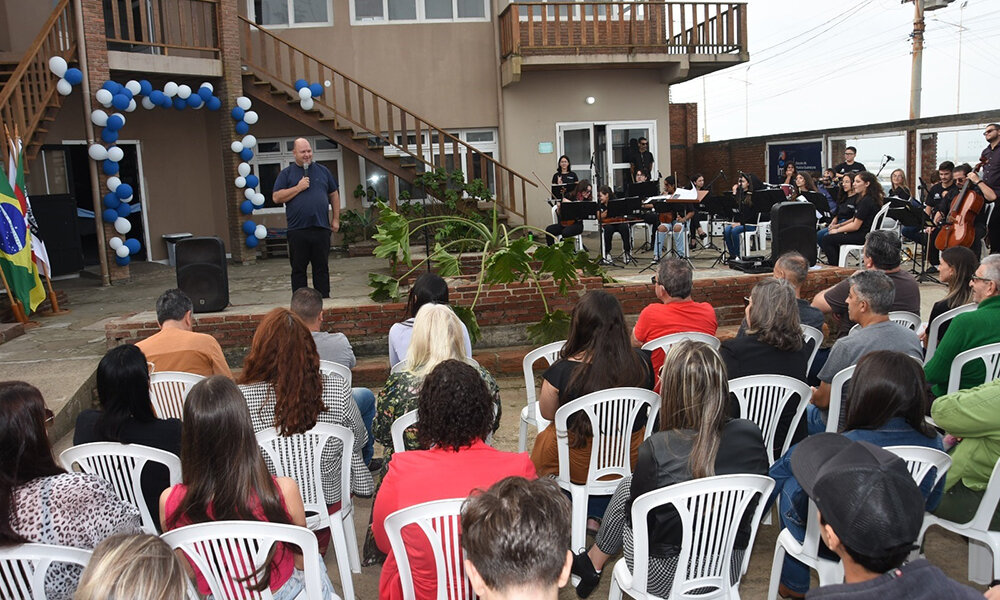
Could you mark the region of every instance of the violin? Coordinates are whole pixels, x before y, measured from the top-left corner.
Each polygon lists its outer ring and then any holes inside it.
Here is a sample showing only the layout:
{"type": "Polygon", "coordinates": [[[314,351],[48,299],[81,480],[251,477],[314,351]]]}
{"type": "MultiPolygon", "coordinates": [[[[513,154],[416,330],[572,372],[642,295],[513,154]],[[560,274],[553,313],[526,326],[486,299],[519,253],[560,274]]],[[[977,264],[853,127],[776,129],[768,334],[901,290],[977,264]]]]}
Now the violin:
{"type": "MultiPolygon", "coordinates": [[[[935,246],[940,251],[957,246],[971,247],[975,240],[975,231],[974,222],[977,215],[982,211],[984,204],[984,198],[978,194],[970,179],[967,179],[961,191],[952,202],[948,216],[944,224],[935,239],[935,246]]],[[[982,160],[974,167],[973,171],[977,171],[986,163],[982,160]]]]}

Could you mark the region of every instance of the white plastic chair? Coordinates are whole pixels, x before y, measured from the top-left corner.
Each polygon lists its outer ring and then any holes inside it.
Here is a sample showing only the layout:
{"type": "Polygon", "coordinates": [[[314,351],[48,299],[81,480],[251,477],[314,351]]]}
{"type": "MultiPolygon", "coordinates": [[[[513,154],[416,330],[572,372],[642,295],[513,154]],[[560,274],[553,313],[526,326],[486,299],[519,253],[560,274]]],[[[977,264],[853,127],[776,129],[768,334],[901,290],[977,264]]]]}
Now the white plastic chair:
{"type": "Polygon", "coordinates": [[[813,347],[807,363],[807,373],[810,371],[815,358],[823,342],[824,338],[822,331],[811,326],[803,324],[800,324],[804,339],[806,343],[813,342],[813,347]]]}
{"type": "Polygon", "coordinates": [[[569,402],[557,409],[555,416],[559,472],[558,483],[564,489],[570,492],[572,503],[572,548],[581,548],[585,545],[587,510],[587,500],[590,495],[613,495],[621,477],[631,474],[631,462],[630,451],[633,424],[644,407],[650,408],[660,402],[659,396],[650,390],[630,387],[621,387],[593,392],[569,402]],[[571,482],[568,434],[568,418],[578,412],[584,414],[589,418],[593,432],[593,440],[586,483],[581,484],[571,482]]]}
{"type": "Polygon", "coordinates": [[[526,452],[527,432],[528,425],[532,425],[539,431],[548,426],[549,421],[543,418],[538,411],[533,365],[537,361],[544,358],[550,367],[558,358],[559,352],[565,344],[565,339],[545,345],[528,352],[522,361],[522,367],[526,391],[526,405],[521,411],[518,444],[518,452],[526,452]]]}
{"type": "Polygon", "coordinates": [[[408,361],[404,358],[397,363],[391,367],[390,372],[391,374],[398,373],[404,371],[408,368],[408,361]]]}
{"type": "MultiPolygon", "coordinates": [[[[551,207],[552,221],[553,224],[559,223],[560,219],[558,213],[558,208],[559,204],[558,202],[551,207]]],[[[582,233],[581,234],[574,236],[575,249],[580,252],[583,248],[582,233]]],[[[585,230],[590,221],[584,221],[585,230]]],[[[564,238],[560,237],[559,241],[564,238]]]]}
{"type": "Polygon", "coordinates": [[[729,389],[736,397],[740,410],[740,417],[754,422],[762,432],[770,465],[776,460],[773,450],[778,424],[786,406],[796,394],[799,398],[794,417],[789,426],[785,439],[781,444],[780,456],[787,452],[797,425],[811,397],[811,388],[804,382],[787,376],[766,374],[746,376],[729,380],[729,389]]]}
{"type": "Polygon", "coordinates": [[[465,572],[460,542],[460,516],[465,497],[427,502],[399,510],[386,517],[384,525],[396,563],[402,587],[403,600],[413,600],[415,596],[414,586],[408,550],[402,536],[402,530],[408,526],[414,531],[418,528],[422,531],[431,549],[436,570],[437,588],[436,599],[441,600],[452,600],[471,599],[475,596],[465,572]]]}
{"type": "Polygon", "coordinates": [[[314,532],[329,527],[336,555],[344,598],[354,598],[352,573],[361,573],[360,557],[353,518],[353,505],[350,494],[351,464],[354,441],[354,432],[343,426],[326,423],[316,423],[313,428],[305,433],[282,437],[274,426],[256,433],[256,439],[273,475],[280,477],[291,477],[298,485],[307,515],[306,526],[314,532]],[[331,439],[339,440],[341,449],[339,467],[337,474],[340,480],[341,498],[326,498],[323,488],[323,450],[331,439]],[[331,515],[328,511],[328,505],[340,500],[340,509],[331,515]]]}
{"type": "Polygon", "coordinates": [[[921,324],[921,320],[920,315],[907,311],[890,311],[888,314],[890,321],[904,326],[913,331],[917,331],[921,324]]]}
{"type": "Polygon", "coordinates": [[[134,444],[123,444],[115,442],[94,442],[70,447],[60,454],[59,459],[62,467],[71,472],[74,464],[78,465],[81,471],[98,476],[111,483],[119,499],[136,507],[140,513],[143,529],[148,533],[156,535],[159,515],[151,515],[144,497],[141,485],[141,474],[145,465],[150,462],[162,465],[168,469],[170,486],[181,483],[182,475],[180,458],[169,452],[155,448],[134,444]]]}
{"type": "Polygon", "coordinates": [[[986,373],[984,381],[976,383],[987,383],[1000,377],[1000,343],[994,343],[975,348],[959,353],[952,362],[948,383],[947,394],[960,390],[962,369],[966,364],[976,360],[982,360],[985,364],[986,373]]]}
{"type": "MultiPolygon", "coordinates": [[[[853,244],[845,244],[840,246],[840,251],[838,264],[842,267],[846,267],[851,254],[856,253],[857,259],[857,267],[861,268],[863,260],[863,245],[853,244]]],[[[890,206],[890,202],[885,202],[879,211],[875,215],[872,226],[872,231],[881,229],[887,213],[890,206]]]]}
{"type": "Polygon", "coordinates": [[[53,563],[68,563],[86,567],[91,557],[92,551],[72,547],[35,543],[27,543],[18,545],[0,548],[0,597],[13,599],[36,600],[46,600],[44,580],[49,568],[53,563]]]}
{"type": "Polygon", "coordinates": [[[730,574],[735,542],[741,522],[752,501],[756,500],[749,542],[741,564],[740,576],[746,572],[763,507],[774,486],[774,482],[770,477],[759,475],[724,475],[684,482],[643,494],[633,502],[631,512],[634,533],[633,572],[629,571],[624,557],[615,564],[609,596],[609,600],[620,600],[623,592],[636,599],[649,597],[647,590],[649,553],[648,512],[666,505],[672,505],[678,512],[681,521],[683,542],[668,600],[696,597],[700,599],[739,598],[738,585],[731,582],[730,574]],[[711,590],[697,595],[688,594],[693,590],[711,590]]]}
{"type": "Polygon", "coordinates": [[[984,585],[1000,574],[1000,532],[989,530],[991,521],[1000,501],[1000,460],[995,465],[985,492],[973,518],[965,523],[959,523],[942,518],[929,513],[925,514],[923,525],[917,541],[920,545],[927,530],[931,525],[936,525],[962,536],[969,538],[968,579],[984,585]],[[992,562],[987,555],[987,549],[992,555],[992,562]]]}
{"type": "Polygon", "coordinates": [[[940,341],[940,329],[943,324],[949,321],[959,314],[972,311],[976,309],[978,305],[973,302],[948,310],[939,315],[929,324],[927,332],[927,346],[925,354],[924,364],[930,361],[934,354],[937,346],[940,341]]]}
{"type": "Polygon", "coordinates": [[[947,453],[931,448],[920,446],[903,445],[885,447],[885,449],[894,453],[905,461],[908,470],[916,483],[919,487],[932,469],[936,469],[932,490],[944,476],[952,463],[952,459],[947,453]]]}
{"type": "Polygon", "coordinates": [[[720,348],[721,342],[717,337],[700,332],[679,332],[672,334],[658,337],[643,344],[641,349],[648,351],[663,350],[664,353],[668,352],[671,346],[681,341],[690,340],[706,343],[716,350],[720,348]]]}
{"type": "Polygon", "coordinates": [[[391,433],[393,449],[394,453],[402,452],[406,451],[405,439],[404,435],[406,430],[417,423],[418,414],[418,410],[414,409],[405,413],[396,419],[391,426],[391,433]]]}
{"type": "Polygon", "coordinates": [[[756,256],[761,256],[766,253],[767,241],[767,237],[770,227],[770,221],[761,222],[759,215],[755,230],[751,231],[745,231],[740,234],[741,248],[741,256],[745,257],[756,256]]]}
{"type": "Polygon", "coordinates": [[[772,600],[778,598],[778,588],[785,555],[789,555],[817,572],[820,587],[844,582],[844,572],[842,562],[819,556],[820,534],[819,524],[817,516],[818,510],[813,500],[809,499],[808,503],[806,528],[803,541],[799,542],[788,529],[783,529],[777,537],[768,590],[767,599],[772,600]]]}
{"type": "Polygon", "coordinates": [[[323,360],[321,358],[319,368],[321,373],[325,375],[330,374],[336,374],[341,376],[346,382],[348,389],[352,388],[352,373],[350,368],[345,365],[331,361],[323,360]]]}
{"type": "Polygon", "coordinates": [[[305,588],[304,598],[322,598],[322,586],[319,568],[321,563],[315,534],[308,529],[291,525],[252,521],[217,521],[186,526],[165,533],[160,537],[172,548],[182,550],[191,564],[201,572],[209,586],[213,597],[219,600],[225,599],[244,600],[251,599],[272,600],[269,588],[259,592],[249,592],[240,580],[250,576],[268,560],[270,549],[277,543],[287,543],[299,548],[303,556],[305,588]]]}
{"type": "Polygon", "coordinates": [[[852,377],[857,365],[852,365],[840,371],[834,375],[830,385],[830,392],[826,423],[826,432],[838,433],[841,425],[842,417],[846,416],[846,412],[842,404],[843,397],[847,384],[852,377]]]}
{"type": "Polygon", "coordinates": [[[163,419],[173,418],[182,419],[184,401],[191,387],[203,379],[203,376],[197,374],[175,371],[165,371],[150,374],[150,398],[155,412],[158,418],[163,419]]]}

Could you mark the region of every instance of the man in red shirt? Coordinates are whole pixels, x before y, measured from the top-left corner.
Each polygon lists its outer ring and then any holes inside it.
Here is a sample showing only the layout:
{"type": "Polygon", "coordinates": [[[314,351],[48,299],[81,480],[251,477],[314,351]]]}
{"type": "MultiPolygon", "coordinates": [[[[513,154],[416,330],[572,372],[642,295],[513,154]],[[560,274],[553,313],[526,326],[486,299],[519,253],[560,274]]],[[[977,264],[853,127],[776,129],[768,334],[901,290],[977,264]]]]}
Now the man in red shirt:
{"type": "MultiPolygon", "coordinates": [[[[692,284],[692,268],[685,260],[673,258],[660,261],[657,275],[654,281],[654,290],[659,302],[649,305],[642,310],[632,333],[632,344],[637,347],[662,336],[683,332],[700,332],[715,336],[717,329],[717,320],[714,308],[707,302],[694,302],[691,298],[692,284]]],[[[652,354],[652,362],[657,375],[657,391],[659,387],[660,372],[665,354],[661,349],[652,354]]]]}

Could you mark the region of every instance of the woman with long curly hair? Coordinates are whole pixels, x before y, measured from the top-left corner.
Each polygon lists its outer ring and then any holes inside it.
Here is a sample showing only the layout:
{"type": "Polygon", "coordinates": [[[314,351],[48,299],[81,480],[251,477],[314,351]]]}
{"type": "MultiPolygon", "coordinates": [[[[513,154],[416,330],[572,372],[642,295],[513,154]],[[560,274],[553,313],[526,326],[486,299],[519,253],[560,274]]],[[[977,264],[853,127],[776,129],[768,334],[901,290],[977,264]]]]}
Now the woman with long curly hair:
{"type": "Polygon", "coordinates": [[[884,203],[884,191],[881,184],[874,175],[866,171],[854,174],[853,183],[853,191],[857,199],[856,210],[853,217],[828,228],[828,234],[821,240],[820,245],[830,265],[838,265],[840,246],[847,244],[863,245],[868,232],[872,230],[875,218],[884,203]]]}
{"type": "MultiPolygon", "coordinates": [[[[448,498],[466,497],[475,488],[485,489],[506,476],[536,477],[534,467],[527,455],[498,451],[484,442],[492,430],[494,419],[494,397],[478,370],[464,361],[449,359],[438,364],[424,379],[417,401],[417,439],[421,448],[393,455],[372,509],[374,541],[382,551],[389,554],[381,571],[379,598],[397,600],[403,595],[396,563],[383,525],[387,516],[398,510],[424,502],[448,498]]],[[[437,598],[435,567],[424,536],[408,528],[403,530],[403,539],[412,554],[411,567],[416,597],[421,600],[437,598]]]]}
{"type": "MultiPolygon", "coordinates": [[[[357,406],[344,379],[336,374],[320,374],[319,357],[312,335],[302,320],[288,309],[275,308],[264,316],[254,335],[239,383],[249,409],[254,433],[274,426],[280,435],[290,436],[308,431],[318,422],[342,425],[352,430],[355,436],[351,462],[351,490],[342,491],[369,498],[373,492],[373,479],[362,459],[361,452],[367,440],[367,433],[357,406]]],[[[341,442],[331,439],[324,449],[322,474],[324,494],[333,511],[338,509],[341,496],[339,469],[341,442]]],[[[329,541],[329,529],[317,532],[321,550],[325,552],[329,541]]]]}

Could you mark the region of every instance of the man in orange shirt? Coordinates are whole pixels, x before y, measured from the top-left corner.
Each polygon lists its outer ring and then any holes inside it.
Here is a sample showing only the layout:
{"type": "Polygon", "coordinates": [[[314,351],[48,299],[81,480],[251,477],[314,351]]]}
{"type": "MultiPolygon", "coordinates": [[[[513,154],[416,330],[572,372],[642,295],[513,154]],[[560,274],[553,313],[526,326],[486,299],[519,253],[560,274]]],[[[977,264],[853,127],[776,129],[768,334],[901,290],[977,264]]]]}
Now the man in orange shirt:
{"type": "Polygon", "coordinates": [[[212,336],[192,331],[192,320],[193,303],[185,293],[178,289],[169,289],[158,298],[156,305],[157,320],[160,327],[159,332],[136,344],[152,365],[151,372],[178,371],[198,374],[206,377],[219,374],[232,378],[232,374],[219,344],[212,336]]]}

